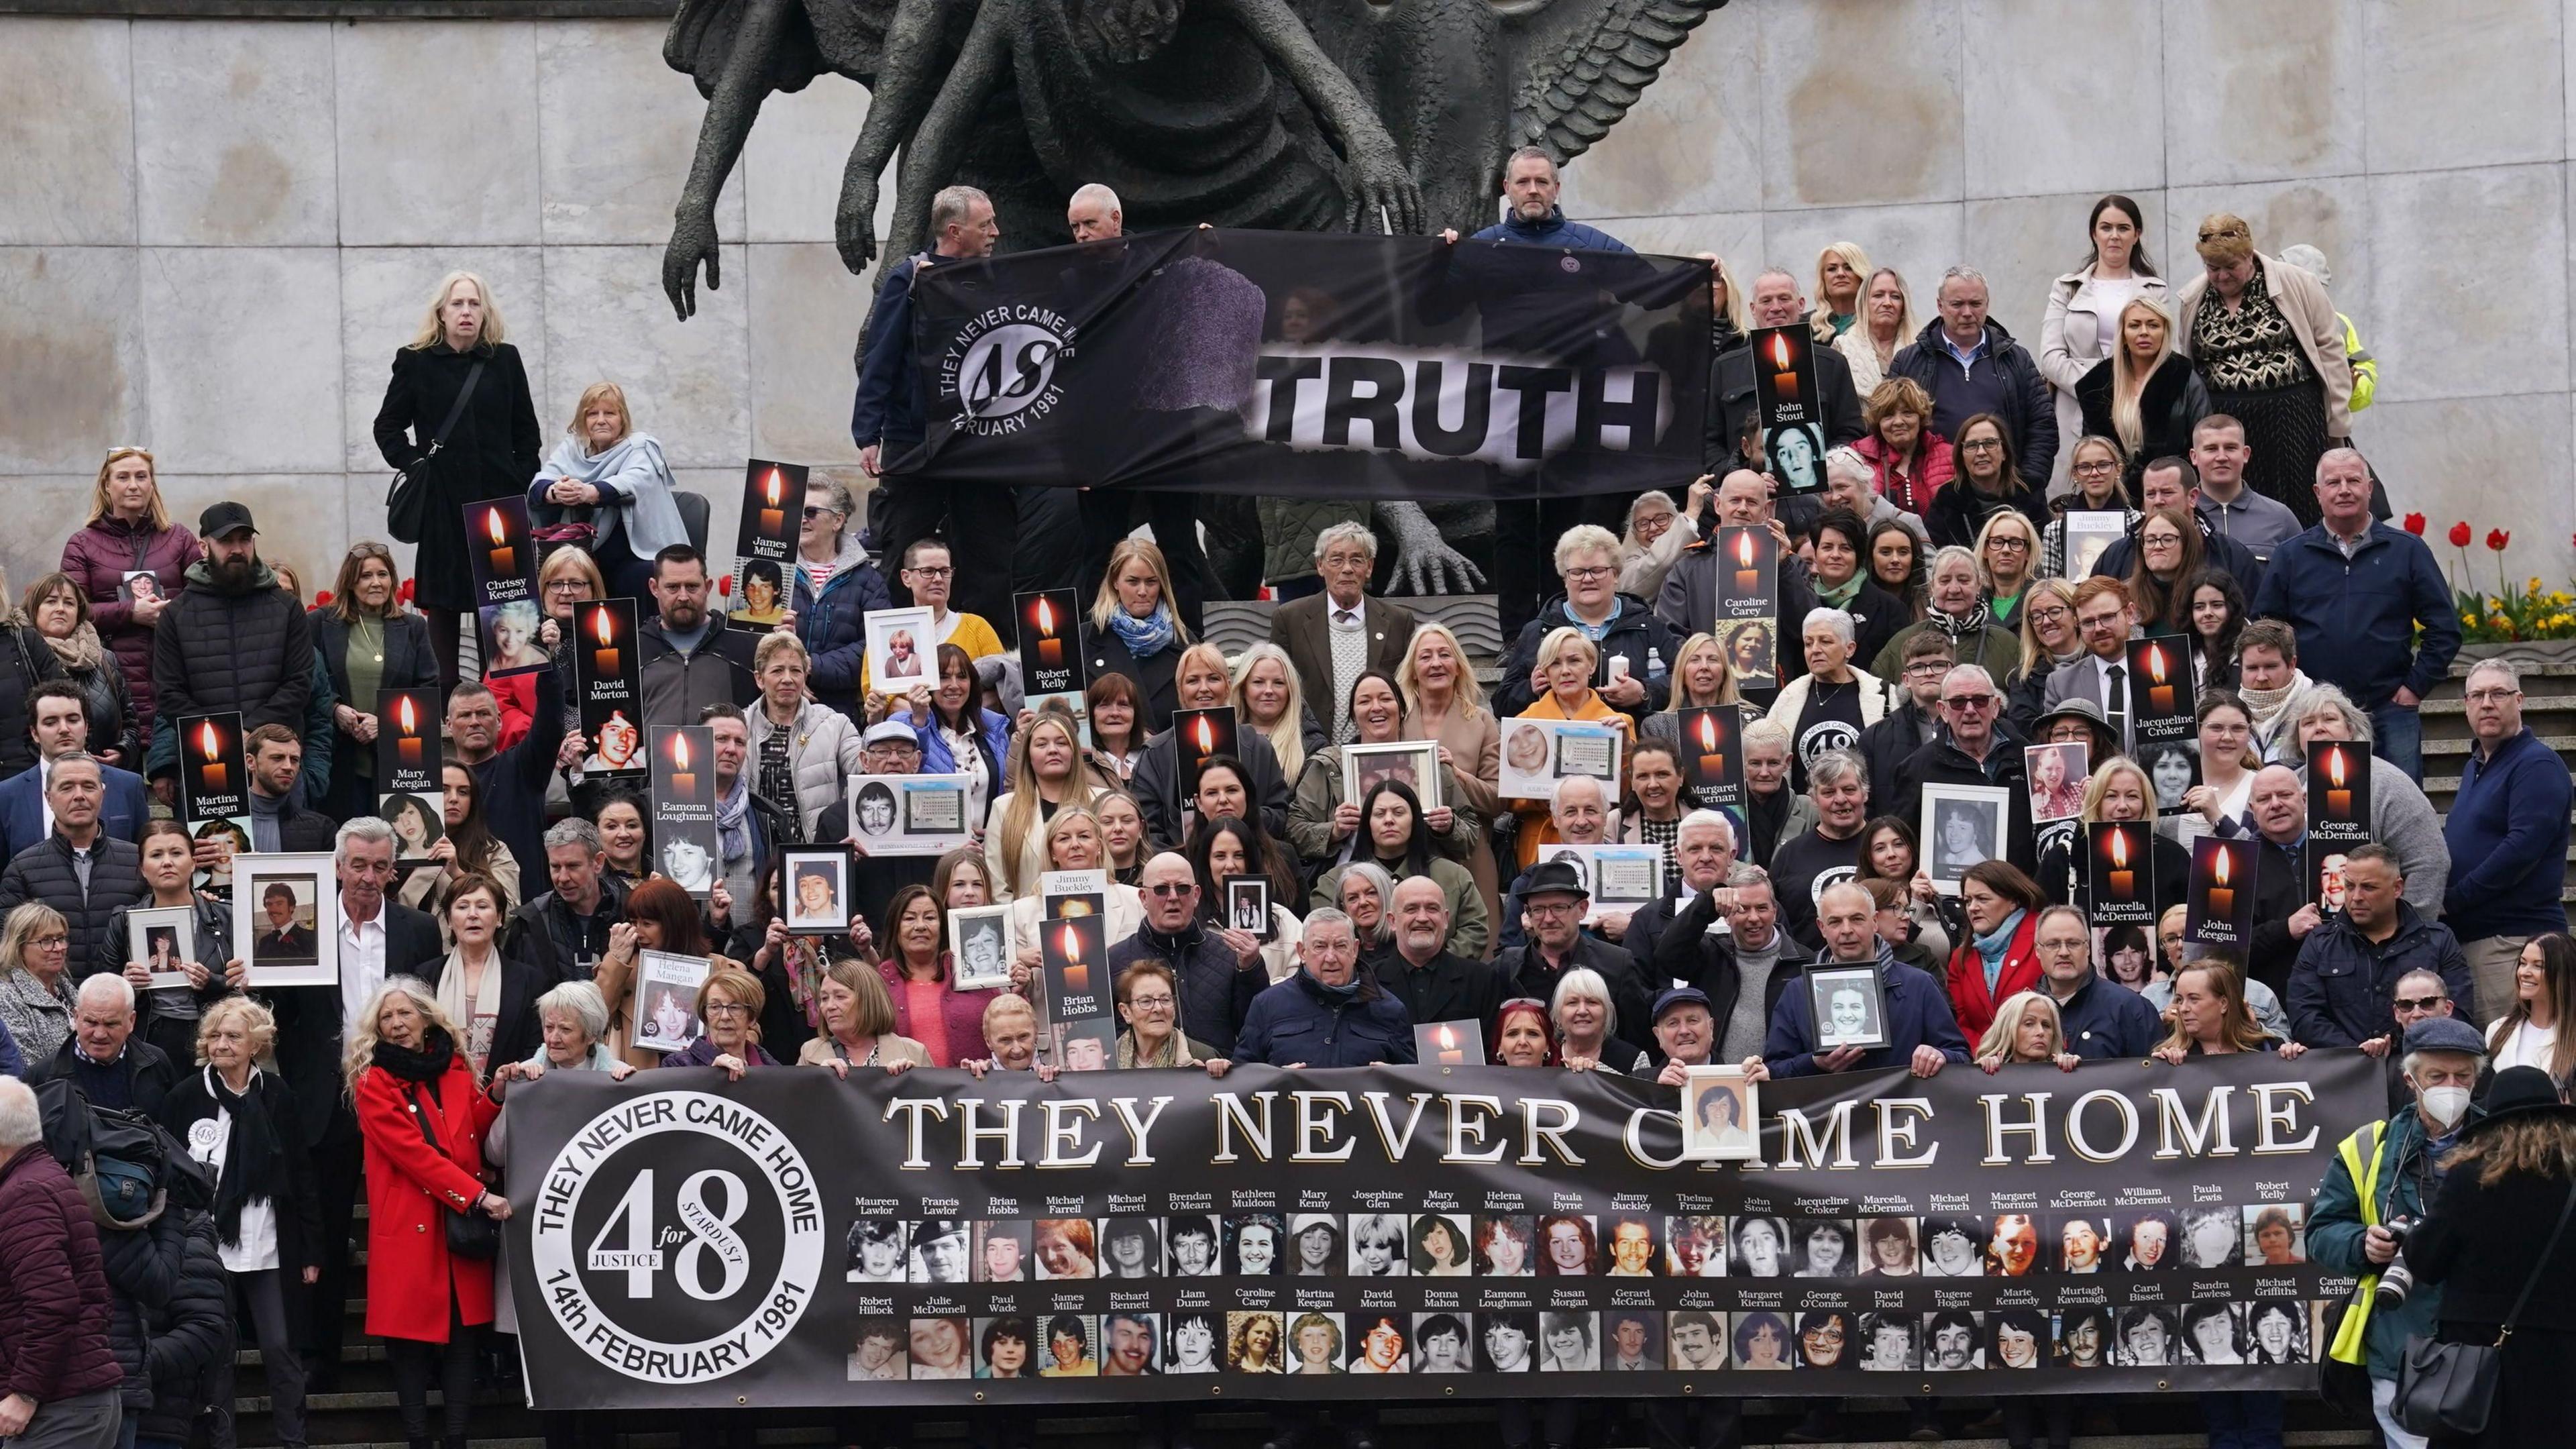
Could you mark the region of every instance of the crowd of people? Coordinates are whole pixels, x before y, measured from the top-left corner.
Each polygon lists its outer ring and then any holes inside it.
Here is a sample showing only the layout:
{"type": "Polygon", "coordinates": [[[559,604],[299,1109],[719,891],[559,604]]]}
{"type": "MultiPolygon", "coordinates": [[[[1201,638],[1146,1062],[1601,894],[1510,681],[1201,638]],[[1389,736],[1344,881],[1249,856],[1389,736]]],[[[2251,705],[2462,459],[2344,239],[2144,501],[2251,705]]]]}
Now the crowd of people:
{"type": "MultiPolygon", "coordinates": [[[[463,1444],[489,1333],[513,1327],[506,1285],[451,1229],[513,1213],[491,1183],[511,1090],[554,1071],[1080,1069],[1035,1000],[1041,875],[1103,870],[1122,1069],[1409,1064],[1415,1024],[1472,1022],[1496,1063],[1680,1082],[1692,1065],[1738,1064],[1751,1079],[2355,1048],[2388,1062],[2393,1117],[2328,1174],[2309,1239],[2320,1261],[2370,1274],[2396,1256],[2390,1224],[2428,1214],[2415,1297],[2338,1345],[2384,1390],[2408,1326],[2496,1323],[2484,1220],[2555,1209],[2515,1184],[2570,1175],[2560,1094],[2576,1069],[2576,950],[2561,901],[2571,784],[2504,661],[2468,673],[2469,757],[2447,818],[2422,793],[2419,712],[2460,643],[2447,584],[2422,540],[2373,516],[2378,482],[2349,437],[2373,376],[2323,280],[2220,213],[2198,227],[2199,277],[2171,286],[2148,261],[2137,204],[2105,196],[2032,350],[1988,318],[1985,280],[1953,267],[1916,332],[1910,283],[1843,242],[1800,278],[1710,258],[1708,472],[1674,496],[1562,500],[1497,532],[1508,648],[1490,690],[1458,634],[1374,590],[1386,567],[1365,512],[1283,511],[1312,575],[1281,588],[1268,639],[1231,656],[1202,635],[1209,580],[1185,495],[1156,495],[1145,540],[1122,493],[1082,494],[1083,587],[1081,707],[1023,698],[1011,611],[1014,499],[906,473],[925,412],[902,315],[914,271],[993,249],[992,206],[963,187],[937,199],[933,249],[888,269],[853,415],[875,515],[828,477],[809,484],[780,623],[734,624],[660,452],[611,381],[584,388],[552,449],[495,296],[471,273],[442,278],[375,419],[386,461],[422,481],[414,575],[369,539],[317,590],[261,555],[259,523],[235,501],[175,521],[149,451],[113,448],[58,570],[8,598],[15,649],[0,649],[0,1037],[0,1113],[0,1440],[38,1445],[233,1443],[233,1343],[258,1344],[277,1438],[302,1443],[305,1400],[339,1378],[363,1193],[365,1333],[384,1341],[409,1442],[463,1444]],[[663,873],[644,794],[596,772],[574,700],[573,610],[606,597],[639,601],[640,728],[708,727],[720,846],[699,891],[663,873]],[[974,843],[937,858],[858,855],[846,936],[790,931],[781,852],[803,842],[856,844],[851,775],[967,775],[974,843]],[[547,669],[476,679],[461,506],[523,494],[549,546],[534,576],[547,669]],[[44,1146],[34,1087],[51,1110],[136,1112],[173,1134],[164,1213],[100,1231],[44,1146]],[[228,890],[237,849],[331,853],[339,985],[249,990],[247,934],[297,926],[228,890]],[[1758,456],[1747,334],[1812,326],[1829,447],[1818,492],[1784,492],[1758,456]],[[2327,740],[2371,749],[2370,844],[2347,851],[2339,911],[2308,899],[2306,746],[2327,740]],[[2086,854],[2034,826],[2033,807],[2083,822],[2153,822],[2157,927],[2095,925],[2086,854]],[[1776,670],[1751,669],[1714,632],[1718,528],[1765,528],[1780,543],[1776,670]],[[177,821],[178,718],[229,711],[246,730],[246,842],[177,821]],[[376,699],[397,687],[443,690],[444,791],[416,817],[378,806],[376,699]],[[1545,799],[1501,794],[1501,732],[1516,717],[1606,723],[1621,739],[1617,779],[1564,778],[1545,799]],[[2207,834],[2254,845],[2254,933],[2242,952],[2184,942],[2185,843],[2207,834]],[[2138,732],[2126,648],[2141,634],[2174,635],[2196,682],[2196,767],[2177,779],[2138,732]],[[1680,710],[1741,711],[1744,797],[1722,809],[1684,781],[1680,710]],[[696,1037],[668,1053],[634,998],[643,951],[705,958],[696,1037]],[[1831,1045],[1802,975],[1855,965],[1877,973],[1884,1044],[1831,1045]],[[1659,898],[1612,910],[1550,845],[1660,846],[1659,898]],[[907,689],[868,676],[867,613],[926,606],[928,679],[907,689]],[[1963,784],[2012,791],[2001,838],[1919,839],[1924,791],[1963,784]],[[965,989],[949,911],[1008,903],[1008,986],[965,989]],[[1435,746],[1437,780],[1345,786],[1347,749],[1409,740],[1435,746]],[[1186,777],[1174,711],[1232,707],[1239,743],[1186,777]],[[192,960],[137,960],[130,915],[192,911],[192,960]],[[2128,528],[2086,568],[2072,567],[2068,513],[2118,514],[2128,528]],[[2045,776],[2026,775],[2025,744],[2081,744],[2087,768],[2045,776]],[[1227,881],[1264,880],[1268,918],[1233,911],[1227,881]]],[[[1508,219],[1479,240],[1618,248],[1557,211],[1554,166],[1532,152],[1511,161],[1508,219]]],[[[2542,1294],[2507,1356],[2506,1422],[2541,1423],[2535,1386],[2567,1352],[2576,1296],[2542,1294]]],[[[1733,1404],[1649,1402],[1655,1443],[1715,1449],[1737,1428],[1733,1404]]],[[[1574,1443],[1578,1403],[1505,1405],[1506,1446],[1574,1443]]],[[[2209,1401],[2229,1444],[2280,1444],[2278,1397],[2209,1401]]],[[[2013,1443],[2067,1442],[2064,1400],[2007,1419],[2013,1443]]],[[[1116,197],[1088,187],[1074,208],[1089,237],[1118,236],[1116,197]]],[[[548,1442],[581,1443],[598,1425],[557,1415],[548,1442]]],[[[1938,1402],[1920,1400],[1916,1438],[1943,1433],[1938,1402]]],[[[1838,1437],[1829,1403],[1797,1435],[1838,1437]]]]}

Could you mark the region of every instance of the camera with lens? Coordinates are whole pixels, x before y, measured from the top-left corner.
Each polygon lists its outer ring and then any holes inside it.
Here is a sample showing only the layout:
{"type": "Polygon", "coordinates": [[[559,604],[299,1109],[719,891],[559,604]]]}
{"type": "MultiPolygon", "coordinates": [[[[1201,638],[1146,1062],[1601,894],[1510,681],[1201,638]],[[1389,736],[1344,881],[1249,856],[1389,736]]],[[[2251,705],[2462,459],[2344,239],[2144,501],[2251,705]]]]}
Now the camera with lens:
{"type": "Polygon", "coordinates": [[[2400,1215],[2381,1226],[2396,1240],[2396,1255],[2382,1268],[2373,1296],[2374,1309],[2393,1312],[2407,1303],[2414,1284],[2414,1276],[2406,1261],[2405,1247],[2419,1219],[2412,1215],[2400,1215]]]}

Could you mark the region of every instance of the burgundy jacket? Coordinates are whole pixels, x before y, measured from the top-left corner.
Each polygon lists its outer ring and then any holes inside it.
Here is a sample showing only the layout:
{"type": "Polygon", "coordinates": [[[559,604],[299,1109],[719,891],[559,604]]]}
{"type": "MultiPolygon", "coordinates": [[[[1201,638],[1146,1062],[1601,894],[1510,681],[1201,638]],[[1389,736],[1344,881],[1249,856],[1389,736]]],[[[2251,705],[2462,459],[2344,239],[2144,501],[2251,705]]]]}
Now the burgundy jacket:
{"type": "Polygon", "coordinates": [[[158,533],[136,529],[108,515],[73,533],[64,545],[61,569],[79,584],[90,601],[92,620],[103,641],[114,651],[132,697],[142,740],[149,741],[155,710],[150,661],[152,628],[134,624],[120,590],[125,574],[149,569],[159,581],[163,598],[175,598],[184,584],[184,570],[202,555],[193,531],[177,523],[158,533]]]}
{"type": "Polygon", "coordinates": [[[67,1173],[39,1142],[28,1145],[0,1165],[0,1262],[8,1265],[0,1275],[0,1397],[23,1393],[42,1406],[114,1387],[124,1379],[105,1334],[112,1307],[97,1228],[67,1173]]]}

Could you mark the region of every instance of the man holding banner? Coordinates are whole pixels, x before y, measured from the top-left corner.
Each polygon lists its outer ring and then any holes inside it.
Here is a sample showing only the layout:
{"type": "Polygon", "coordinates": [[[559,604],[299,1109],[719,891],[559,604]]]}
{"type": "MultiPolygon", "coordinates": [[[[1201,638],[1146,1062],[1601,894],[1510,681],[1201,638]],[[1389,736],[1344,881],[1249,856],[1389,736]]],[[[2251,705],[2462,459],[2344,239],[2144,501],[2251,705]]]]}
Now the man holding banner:
{"type": "Polygon", "coordinates": [[[1875,935],[1875,902],[1857,881],[1845,881],[1827,888],[1818,902],[1818,926],[1827,951],[1807,972],[1864,963],[1874,963],[1883,1007],[1881,1019],[1887,1044],[1876,1047],[1846,1045],[1821,1050],[1817,1013],[1809,991],[1796,981],[1779,996],[1762,1054],[1772,1076],[1785,1078],[1824,1073],[1880,1070],[1901,1066],[1920,1079],[1936,1076],[1946,1064],[1968,1062],[1969,1052],[1942,985],[1927,973],[1896,961],[1890,947],[1875,935]]]}

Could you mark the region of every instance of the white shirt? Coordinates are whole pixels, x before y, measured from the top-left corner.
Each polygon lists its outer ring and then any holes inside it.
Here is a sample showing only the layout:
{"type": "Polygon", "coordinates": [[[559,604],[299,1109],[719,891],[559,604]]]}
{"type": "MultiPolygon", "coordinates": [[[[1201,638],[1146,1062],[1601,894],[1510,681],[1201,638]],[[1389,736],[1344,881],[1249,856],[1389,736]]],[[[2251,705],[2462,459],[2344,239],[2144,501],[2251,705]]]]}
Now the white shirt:
{"type": "Polygon", "coordinates": [[[2525,1019],[2508,1035],[2500,1033],[2490,1040],[2492,1070],[2500,1072],[2512,1066],[2531,1066],[2549,1072],[2555,1052],[2555,1028],[2541,1028],[2525,1019]]]}
{"type": "Polygon", "coordinates": [[[346,1047],[370,1000],[386,979],[387,939],[384,908],[381,902],[373,919],[353,924],[345,908],[335,912],[339,934],[339,971],[343,1010],[342,1046],[346,1047]]]}
{"type": "MultiPolygon", "coordinates": [[[[237,1244],[219,1244],[219,1257],[226,1271],[237,1273],[268,1271],[279,1267],[276,1218],[271,1198],[248,1199],[242,1204],[237,1244]]],[[[231,1117],[229,1110],[218,1105],[215,1115],[192,1124],[187,1145],[192,1159],[211,1168],[219,1183],[228,1154],[231,1117]]],[[[208,1079],[209,1095],[213,1095],[214,1068],[201,1068],[208,1079]]]]}

